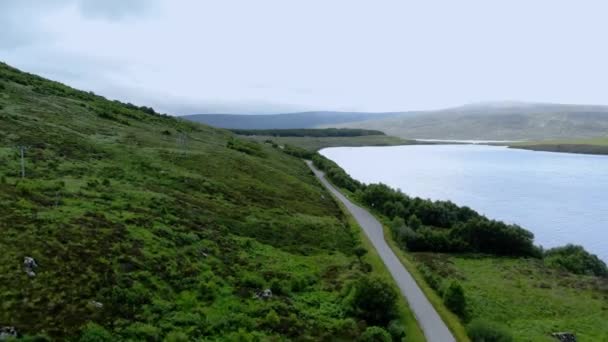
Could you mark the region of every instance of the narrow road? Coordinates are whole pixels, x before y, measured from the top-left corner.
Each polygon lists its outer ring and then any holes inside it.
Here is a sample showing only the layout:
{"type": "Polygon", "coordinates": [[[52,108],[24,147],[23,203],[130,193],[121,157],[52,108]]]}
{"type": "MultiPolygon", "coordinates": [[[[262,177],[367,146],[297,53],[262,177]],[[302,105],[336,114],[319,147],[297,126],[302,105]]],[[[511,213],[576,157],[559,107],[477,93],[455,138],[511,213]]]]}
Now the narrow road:
{"type": "Polygon", "coordinates": [[[412,276],[405,268],[397,257],[385,241],[382,226],[378,220],[373,217],[368,211],[354,204],[337,190],[326,180],[323,172],[315,168],[310,161],[306,161],[307,164],[325,187],[343,203],[357,221],[368,237],[399,287],[402,293],[406,298],[424,333],[428,342],[451,342],[456,341],[452,334],[430,302],[428,300],[412,276]]]}

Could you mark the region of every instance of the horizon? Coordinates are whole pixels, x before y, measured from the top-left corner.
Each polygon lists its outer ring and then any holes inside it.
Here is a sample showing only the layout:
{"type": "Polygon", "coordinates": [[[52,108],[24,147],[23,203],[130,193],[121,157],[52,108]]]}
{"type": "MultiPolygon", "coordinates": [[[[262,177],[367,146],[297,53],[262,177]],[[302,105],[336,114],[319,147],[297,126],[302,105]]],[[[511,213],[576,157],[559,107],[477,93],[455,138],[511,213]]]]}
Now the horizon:
{"type": "Polygon", "coordinates": [[[58,0],[44,3],[32,1],[6,2],[0,3],[0,19],[5,27],[0,34],[0,59],[21,69],[114,99],[148,105],[173,115],[217,113],[236,114],[271,114],[315,111],[390,112],[435,110],[471,103],[511,99],[528,102],[608,105],[601,87],[608,74],[605,62],[608,52],[600,43],[608,26],[602,17],[608,6],[601,2],[588,2],[585,6],[565,1],[544,0],[532,3],[520,0],[502,4],[489,4],[478,0],[450,3],[435,1],[428,3],[385,1],[373,4],[342,1],[327,3],[319,0],[286,4],[277,0],[263,0],[253,4],[237,0],[218,3],[206,1],[137,0],[96,2],[85,0],[58,0]]]}

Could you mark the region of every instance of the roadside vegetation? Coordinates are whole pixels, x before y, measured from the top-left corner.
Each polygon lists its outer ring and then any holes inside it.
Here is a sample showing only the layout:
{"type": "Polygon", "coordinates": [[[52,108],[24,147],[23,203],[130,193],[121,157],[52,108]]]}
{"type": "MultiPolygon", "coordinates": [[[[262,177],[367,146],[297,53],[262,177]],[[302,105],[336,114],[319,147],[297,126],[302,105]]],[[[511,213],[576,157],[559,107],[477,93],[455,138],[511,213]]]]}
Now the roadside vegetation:
{"type": "Polygon", "coordinates": [[[572,331],[583,341],[608,341],[608,330],[599,321],[608,319],[608,287],[607,268],[605,263],[579,246],[570,245],[545,251],[534,245],[534,235],[521,227],[489,219],[466,207],[460,207],[450,202],[425,200],[410,197],[383,184],[363,184],[353,179],[332,161],[316,153],[312,159],[316,166],[325,172],[329,179],[355,199],[369,208],[386,223],[389,243],[392,247],[400,249],[397,254],[410,271],[413,263],[417,268],[413,273],[418,282],[424,281],[423,289],[432,289],[437,296],[428,296],[460,341],[465,339],[459,326],[466,326],[469,338],[473,341],[552,341],[551,332],[572,331]],[[446,307],[461,323],[453,322],[453,316],[444,313],[446,307]]]}
{"type": "Polygon", "coordinates": [[[38,340],[110,341],[125,340],[139,341],[236,340],[322,340],[341,341],[389,339],[393,341],[420,341],[413,318],[399,302],[397,293],[367,249],[357,230],[301,160],[273,146],[234,136],[229,132],[159,114],[151,108],[110,101],[92,93],[79,91],[0,64],[0,251],[0,327],[14,327],[21,334],[38,340]]]}

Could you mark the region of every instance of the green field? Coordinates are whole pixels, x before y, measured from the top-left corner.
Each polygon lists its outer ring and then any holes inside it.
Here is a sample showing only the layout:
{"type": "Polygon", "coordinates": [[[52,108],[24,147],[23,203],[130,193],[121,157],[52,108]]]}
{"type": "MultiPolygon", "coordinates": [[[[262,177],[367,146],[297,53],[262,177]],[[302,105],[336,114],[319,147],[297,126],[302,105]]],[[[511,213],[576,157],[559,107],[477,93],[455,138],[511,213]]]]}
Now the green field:
{"type": "Polygon", "coordinates": [[[370,135],[368,136],[342,137],[285,137],[263,136],[248,136],[247,138],[260,142],[270,140],[280,145],[293,145],[311,151],[316,151],[328,147],[341,147],[350,146],[354,147],[359,146],[385,146],[406,145],[414,143],[413,141],[391,136],[381,135],[370,135]]]}
{"type": "MultiPolygon", "coordinates": [[[[355,253],[362,244],[359,233],[302,161],[266,144],[259,144],[220,130],[159,114],[148,108],[115,102],[0,65],[0,260],[0,326],[15,326],[21,334],[55,340],[112,341],[261,340],[355,340],[371,325],[387,326],[388,322],[371,320],[354,299],[363,279],[386,275],[372,253],[360,260],[355,253]],[[35,276],[27,276],[23,265],[24,257],[34,257],[38,265],[35,276]],[[25,178],[21,178],[18,146],[25,146],[25,178]],[[258,296],[265,288],[273,292],[266,300],[258,296]]],[[[392,318],[410,330],[408,340],[418,341],[414,320],[403,305],[392,318]]]]}
{"type": "Polygon", "coordinates": [[[417,264],[423,264],[443,279],[457,278],[464,286],[469,314],[471,319],[480,317],[504,324],[512,331],[516,341],[556,341],[548,335],[553,332],[567,331],[575,332],[579,341],[599,342],[608,340],[608,279],[576,275],[547,267],[541,260],[519,258],[471,257],[452,255],[424,253],[413,253],[417,264]]]}
{"type": "Polygon", "coordinates": [[[604,138],[585,139],[577,140],[556,140],[548,141],[524,142],[510,145],[511,148],[515,148],[541,151],[574,153],[587,154],[608,154],[608,137],[604,138]]]}

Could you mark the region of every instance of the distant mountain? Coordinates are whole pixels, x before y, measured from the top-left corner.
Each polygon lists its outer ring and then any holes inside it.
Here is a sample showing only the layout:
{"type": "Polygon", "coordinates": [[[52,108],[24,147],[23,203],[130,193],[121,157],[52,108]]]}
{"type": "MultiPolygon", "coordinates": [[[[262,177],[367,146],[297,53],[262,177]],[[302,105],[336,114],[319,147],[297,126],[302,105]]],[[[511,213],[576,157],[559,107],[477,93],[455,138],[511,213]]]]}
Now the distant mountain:
{"type": "Polygon", "coordinates": [[[516,100],[502,102],[480,102],[441,110],[380,113],[321,111],[283,114],[263,115],[204,114],[183,116],[184,119],[203,123],[217,127],[233,129],[276,129],[333,127],[370,129],[382,131],[387,134],[404,138],[435,139],[524,140],[569,139],[604,137],[608,136],[608,106],[517,102],[516,100]]]}
{"type": "Polygon", "coordinates": [[[608,136],[608,106],[551,104],[541,103],[509,102],[491,102],[489,103],[477,103],[437,111],[411,112],[405,115],[332,125],[336,127],[361,128],[379,130],[387,134],[405,138],[452,139],[507,140],[532,140],[586,138],[603,137],[608,136]]]}
{"type": "Polygon", "coordinates": [[[192,121],[206,124],[216,127],[234,129],[282,129],[305,128],[312,128],[324,125],[331,125],[364,121],[371,120],[386,119],[405,115],[407,113],[373,113],[351,112],[341,112],[321,111],[319,112],[307,112],[283,114],[261,115],[216,114],[199,114],[182,116],[182,118],[192,121]]]}

